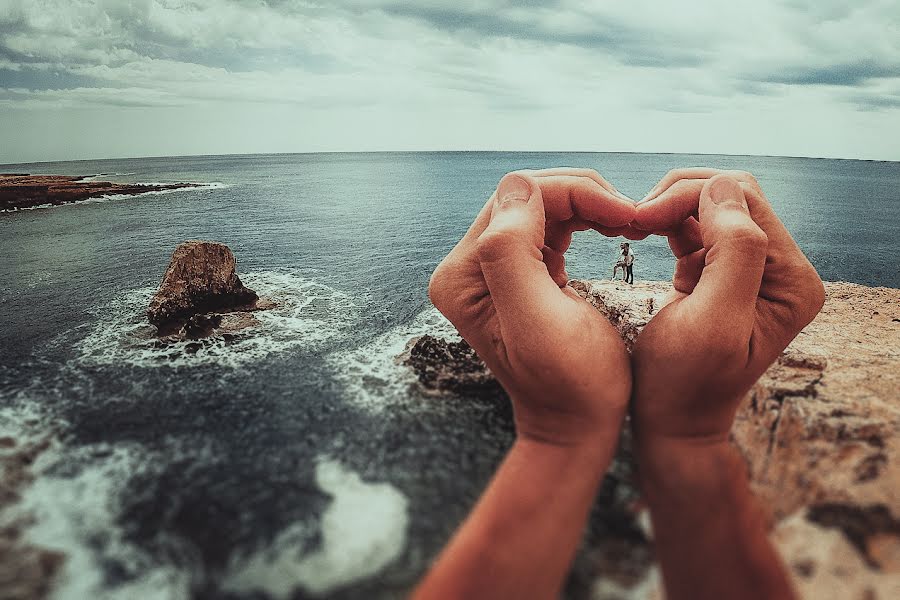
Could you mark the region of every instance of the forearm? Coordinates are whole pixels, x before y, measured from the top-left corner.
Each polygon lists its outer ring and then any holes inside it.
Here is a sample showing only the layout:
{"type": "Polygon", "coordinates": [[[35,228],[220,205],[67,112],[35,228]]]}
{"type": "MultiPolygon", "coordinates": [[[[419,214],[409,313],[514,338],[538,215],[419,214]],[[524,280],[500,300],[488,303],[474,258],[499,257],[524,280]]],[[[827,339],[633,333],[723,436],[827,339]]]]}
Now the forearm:
{"type": "Polygon", "coordinates": [[[692,599],[791,599],[795,597],[783,563],[768,538],[765,519],[749,489],[745,465],[737,450],[727,442],[649,442],[638,439],[638,455],[641,485],[651,512],[655,547],[662,569],[669,600],[692,599]]]}
{"type": "Polygon", "coordinates": [[[414,595],[417,600],[461,598],[554,598],[558,596],[580,541],[587,516],[602,477],[610,462],[615,448],[616,434],[611,435],[595,444],[572,446],[556,446],[529,439],[517,440],[473,511],[440,556],[414,595]]]}

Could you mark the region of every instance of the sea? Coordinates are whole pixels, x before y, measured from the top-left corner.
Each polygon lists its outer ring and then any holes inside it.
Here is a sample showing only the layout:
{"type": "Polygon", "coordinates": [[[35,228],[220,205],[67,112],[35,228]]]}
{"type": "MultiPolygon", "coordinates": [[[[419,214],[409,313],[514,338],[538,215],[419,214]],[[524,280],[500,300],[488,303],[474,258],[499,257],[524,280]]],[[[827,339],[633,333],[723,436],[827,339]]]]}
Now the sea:
{"type": "MultiPolygon", "coordinates": [[[[51,598],[176,599],[404,598],[478,498],[513,438],[508,412],[478,399],[427,396],[419,391],[409,368],[396,361],[410,339],[427,332],[453,339],[454,329],[430,306],[425,289],[432,270],[460,238],[503,174],[514,169],[571,166],[595,168],[624,193],[638,200],[671,168],[699,166],[749,170],[757,177],[780,217],[824,279],[900,288],[900,163],[799,158],[669,154],[420,152],[177,157],[1,165],[0,172],[88,175],[115,182],[195,182],[196,188],[0,214],[0,434],[14,446],[50,440],[30,468],[34,477],[0,521],[21,517],[23,542],[65,555],[50,592],[51,598]],[[259,314],[260,326],[245,336],[194,347],[156,345],[143,314],[177,244],[194,239],[222,241],[233,249],[244,284],[279,303],[277,309],[259,314]]],[[[609,278],[620,241],[582,231],[567,255],[570,277],[609,278]]],[[[674,262],[664,238],[635,241],[635,281],[670,279],[674,262]]],[[[566,597],[603,598],[602,572],[578,566],[566,597]]]]}

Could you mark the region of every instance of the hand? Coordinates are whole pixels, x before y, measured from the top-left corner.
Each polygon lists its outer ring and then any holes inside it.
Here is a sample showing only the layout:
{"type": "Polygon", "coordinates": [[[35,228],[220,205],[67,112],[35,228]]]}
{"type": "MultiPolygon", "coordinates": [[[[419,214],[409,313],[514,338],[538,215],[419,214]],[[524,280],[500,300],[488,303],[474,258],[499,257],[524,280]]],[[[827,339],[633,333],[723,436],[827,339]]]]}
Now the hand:
{"type": "Polygon", "coordinates": [[[657,438],[726,440],[741,398],[797,334],[814,318],[824,303],[824,288],[818,275],[776,215],[759,185],[750,173],[697,168],[671,171],[637,208],[634,226],[645,231],[666,233],[677,260],[673,281],[674,299],[653,318],[636,342],[633,353],[635,430],[643,444],[657,438]]]}
{"type": "Polygon", "coordinates": [[[434,305],[452,322],[496,376],[512,399],[518,435],[556,444],[571,445],[601,439],[614,445],[630,394],[631,378],[627,353],[617,332],[601,315],[567,286],[564,257],[574,231],[593,229],[613,235],[626,231],[635,214],[634,205],[594,171],[583,169],[554,169],[539,171],[520,171],[506,175],[460,242],[436,269],[428,290],[434,305]]]}
{"type": "Polygon", "coordinates": [[[748,173],[692,169],[671,172],[636,208],[635,228],[667,234],[677,261],[673,281],[673,299],[647,325],[635,343],[632,356],[634,383],[632,410],[640,485],[651,512],[656,550],[662,569],[668,599],[751,598],[791,599],[795,597],[787,571],[768,538],[765,519],[749,492],[745,462],[727,441],[734,416],[744,394],[802,328],[812,320],[824,303],[824,289],[819,277],[773,211],[755,179],[748,173]]]}
{"type": "Polygon", "coordinates": [[[594,171],[559,169],[506,175],[465,236],[436,269],[428,289],[435,306],[448,317],[504,386],[512,399],[518,436],[484,494],[413,594],[417,600],[453,598],[557,598],[582,536],[587,517],[601,479],[611,461],[631,389],[630,367],[623,342],[608,321],[568,287],[563,257],[574,231],[592,228],[613,235],[630,231],[635,209],[631,201],[618,193],[594,171]]]}

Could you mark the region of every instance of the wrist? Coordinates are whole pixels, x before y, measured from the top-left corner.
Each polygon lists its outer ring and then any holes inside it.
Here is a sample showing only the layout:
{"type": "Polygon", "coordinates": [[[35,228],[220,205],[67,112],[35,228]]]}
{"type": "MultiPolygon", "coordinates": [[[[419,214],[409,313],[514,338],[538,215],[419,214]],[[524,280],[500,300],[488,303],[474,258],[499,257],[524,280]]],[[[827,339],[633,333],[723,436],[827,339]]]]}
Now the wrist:
{"type": "Polygon", "coordinates": [[[638,477],[642,490],[648,498],[656,495],[714,493],[723,491],[723,486],[728,486],[735,481],[746,478],[746,467],[738,452],[724,436],[717,436],[678,438],[659,436],[635,436],[635,453],[638,465],[638,477]]]}
{"type": "Polygon", "coordinates": [[[617,446],[624,418],[625,411],[624,407],[620,410],[610,410],[607,414],[593,417],[569,413],[562,413],[547,411],[543,414],[538,414],[533,411],[526,411],[516,406],[514,412],[517,440],[547,448],[566,449],[574,453],[584,455],[613,453],[617,446]]]}

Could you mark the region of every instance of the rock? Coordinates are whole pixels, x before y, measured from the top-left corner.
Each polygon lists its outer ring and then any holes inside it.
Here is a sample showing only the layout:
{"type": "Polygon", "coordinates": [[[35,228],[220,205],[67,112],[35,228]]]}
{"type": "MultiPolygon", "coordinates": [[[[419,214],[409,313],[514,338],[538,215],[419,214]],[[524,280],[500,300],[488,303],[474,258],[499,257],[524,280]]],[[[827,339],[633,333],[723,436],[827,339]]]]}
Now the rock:
{"type": "Polygon", "coordinates": [[[21,174],[0,174],[0,212],[17,210],[47,205],[61,205],[109,195],[135,195],[144,193],[195,187],[196,184],[183,183],[167,184],[125,184],[96,181],[84,181],[85,176],[35,175],[21,174]]]}
{"type": "Polygon", "coordinates": [[[472,348],[465,340],[451,341],[429,335],[411,339],[404,354],[400,357],[400,361],[414,370],[423,391],[430,394],[454,394],[493,398],[506,398],[505,392],[472,348]]]}
{"type": "Polygon", "coordinates": [[[656,312],[666,303],[669,287],[661,285],[657,282],[640,282],[634,285],[615,281],[592,282],[573,280],[567,284],[604,315],[618,330],[630,352],[639,333],[656,312]]]}
{"type": "Polygon", "coordinates": [[[175,251],[158,290],[152,299],[147,312],[148,321],[157,326],[161,335],[167,335],[186,327],[185,333],[189,338],[205,331],[209,334],[215,327],[213,317],[198,320],[193,317],[207,313],[256,310],[258,297],[254,291],[244,286],[236,273],[234,255],[226,245],[217,242],[189,241],[181,244],[175,251]]]}
{"type": "MultiPolygon", "coordinates": [[[[896,598],[900,583],[900,333],[900,290],[837,282],[825,284],[827,300],[819,316],[804,329],[748,393],[737,414],[731,439],[747,461],[753,491],[770,517],[773,540],[783,555],[803,598],[855,598],[872,600],[896,598]]],[[[627,535],[610,534],[587,557],[595,562],[599,582],[594,585],[595,598],[662,598],[651,561],[633,561],[628,568],[609,560],[604,548],[615,549],[615,555],[644,556],[649,543],[634,531],[635,513],[621,508],[617,514],[627,535]]],[[[646,324],[664,307],[671,288],[667,282],[642,282],[633,286],[611,281],[573,281],[568,284],[610,320],[619,331],[629,350],[646,324]]],[[[422,337],[417,359],[409,358],[422,386],[437,393],[490,387],[489,374],[469,347],[422,337]]],[[[632,457],[626,448],[620,448],[610,473],[618,473],[615,497],[630,497],[636,493],[630,474],[632,457]]],[[[600,495],[611,484],[608,476],[600,495]]]]}

